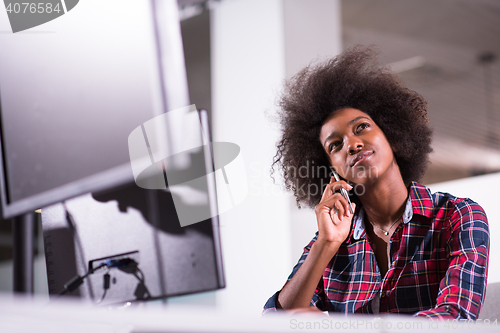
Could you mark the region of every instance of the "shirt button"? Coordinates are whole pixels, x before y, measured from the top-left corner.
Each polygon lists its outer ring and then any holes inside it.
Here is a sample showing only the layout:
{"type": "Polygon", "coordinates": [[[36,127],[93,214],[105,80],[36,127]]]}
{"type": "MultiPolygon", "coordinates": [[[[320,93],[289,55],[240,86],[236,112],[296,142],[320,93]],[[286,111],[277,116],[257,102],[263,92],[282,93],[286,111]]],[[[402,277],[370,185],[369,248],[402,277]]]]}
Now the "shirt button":
{"type": "Polygon", "coordinates": [[[385,297],[386,295],[385,291],[382,291],[381,293],[381,297],[385,297]]]}

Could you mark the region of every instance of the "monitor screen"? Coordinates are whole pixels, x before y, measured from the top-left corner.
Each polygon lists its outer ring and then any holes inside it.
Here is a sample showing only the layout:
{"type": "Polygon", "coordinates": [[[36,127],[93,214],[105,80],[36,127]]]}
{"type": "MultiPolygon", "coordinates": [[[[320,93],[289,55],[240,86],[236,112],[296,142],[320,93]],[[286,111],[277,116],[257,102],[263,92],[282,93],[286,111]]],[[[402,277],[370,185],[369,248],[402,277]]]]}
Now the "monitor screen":
{"type": "MultiPolygon", "coordinates": [[[[54,296],[65,294],[76,296],[96,304],[121,304],[132,301],[141,301],[218,289],[225,287],[220,241],[217,208],[213,208],[214,214],[204,214],[205,218],[185,226],[182,220],[186,218],[178,210],[202,211],[216,203],[216,165],[208,160],[203,161],[205,156],[212,156],[211,145],[204,145],[201,136],[198,145],[205,147],[193,153],[192,164],[186,169],[193,175],[193,168],[197,170],[199,164],[203,165],[205,176],[198,179],[206,184],[199,188],[200,183],[185,182],[179,186],[171,186],[158,189],[144,189],[132,183],[110,190],[85,194],[42,209],[42,221],[49,291],[54,296]]],[[[208,142],[210,138],[207,114],[203,110],[200,114],[201,128],[208,142]]],[[[232,171],[233,166],[229,164],[224,167],[232,171]]]]}
{"type": "Polygon", "coordinates": [[[0,10],[0,127],[1,152],[0,193],[3,218],[10,218],[83,193],[110,188],[133,181],[127,139],[130,133],[138,126],[169,109],[169,84],[175,81],[176,98],[185,98],[179,104],[184,107],[189,104],[184,66],[177,65],[183,56],[179,22],[163,15],[177,9],[177,1],[87,0],[80,2],[62,15],[44,24],[12,34],[7,11],[0,10]],[[168,81],[163,74],[169,72],[168,81]]]}
{"type": "Polygon", "coordinates": [[[133,301],[141,301],[200,292],[219,289],[225,287],[220,246],[218,216],[187,226],[181,226],[174,207],[174,194],[166,190],[144,190],[132,184],[111,191],[83,195],[66,201],[65,205],[60,203],[42,209],[42,220],[49,292],[50,296],[56,297],[61,294],[76,296],[94,304],[122,304],[133,301]],[[65,287],[76,277],[82,277],[86,275],[81,284],[66,292],[65,287]],[[126,262],[113,266],[108,263],[121,261],[126,262]],[[71,215],[72,222],[67,221],[66,211],[71,215]],[[105,262],[109,266],[101,267],[105,262]]]}

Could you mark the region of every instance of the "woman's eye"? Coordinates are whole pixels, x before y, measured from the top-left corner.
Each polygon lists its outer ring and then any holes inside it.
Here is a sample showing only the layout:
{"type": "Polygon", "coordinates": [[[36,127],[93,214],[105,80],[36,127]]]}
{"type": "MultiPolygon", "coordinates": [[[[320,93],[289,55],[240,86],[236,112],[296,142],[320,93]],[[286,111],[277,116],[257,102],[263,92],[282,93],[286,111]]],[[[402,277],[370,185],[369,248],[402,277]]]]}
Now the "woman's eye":
{"type": "Polygon", "coordinates": [[[329,152],[331,152],[338,148],[341,144],[341,141],[336,141],[332,142],[329,146],[329,152]]]}
{"type": "Polygon", "coordinates": [[[363,130],[369,127],[370,125],[367,123],[363,123],[359,124],[356,128],[356,133],[358,133],[363,130]]]}

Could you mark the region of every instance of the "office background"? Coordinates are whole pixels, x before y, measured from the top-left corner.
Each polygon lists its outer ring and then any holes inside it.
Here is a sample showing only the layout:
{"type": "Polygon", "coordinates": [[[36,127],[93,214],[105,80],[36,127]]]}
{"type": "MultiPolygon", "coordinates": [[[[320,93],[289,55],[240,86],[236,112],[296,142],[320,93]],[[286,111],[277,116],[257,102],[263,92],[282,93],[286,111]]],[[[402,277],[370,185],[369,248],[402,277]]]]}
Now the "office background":
{"type": "MultiPolygon", "coordinates": [[[[243,311],[258,313],[269,296],[281,287],[305,245],[313,237],[316,227],[314,213],[307,209],[297,210],[292,194],[282,192],[279,179],[275,185],[269,175],[279,128],[273,117],[276,99],[284,81],[313,60],[320,60],[335,55],[354,43],[379,45],[381,62],[391,64],[410,88],[422,94],[429,101],[429,117],[434,130],[432,162],[422,183],[431,184],[468,178],[457,182],[434,186],[433,190],[452,188],[453,194],[471,196],[488,194],[493,197],[500,182],[500,61],[500,2],[493,0],[231,0],[210,1],[180,0],[183,35],[191,102],[210,111],[214,140],[233,142],[239,145],[246,165],[249,184],[249,194],[246,200],[236,208],[221,215],[221,232],[227,287],[223,290],[169,299],[172,305],[198,305],[230,311],[243,311]]],[[[12,292],[12,246],[10,222],[0,224],[0,291],[12,292]]],[[[47,296],[42,233],[39,226],[37,232],[35,271],[35,293],[47,296]]],[[[486,210],[492,225],[499,219],[486,206],[494,204],[476,199],[486,210]]],[[[490,282],[500,282],[494,267],[490,265],[490,282]]],[[[500,253],[492,247],[492,260],[500,253]]]]}

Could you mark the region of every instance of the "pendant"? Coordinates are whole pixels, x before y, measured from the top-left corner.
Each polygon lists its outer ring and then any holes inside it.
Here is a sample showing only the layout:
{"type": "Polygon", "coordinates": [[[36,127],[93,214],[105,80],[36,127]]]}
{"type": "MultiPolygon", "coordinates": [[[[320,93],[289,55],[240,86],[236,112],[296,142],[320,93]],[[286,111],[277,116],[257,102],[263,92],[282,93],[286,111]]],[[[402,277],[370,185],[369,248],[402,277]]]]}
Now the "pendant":
{"type": "Polygon", "coordinates": [[[389,235],[389,232],[384,232],[384,233],[386,236],[389,235]]]}

